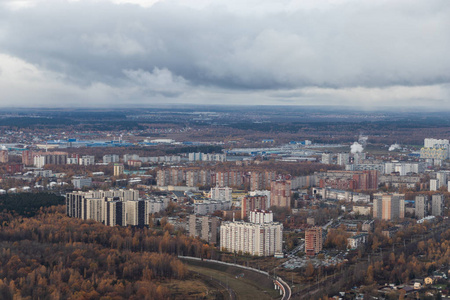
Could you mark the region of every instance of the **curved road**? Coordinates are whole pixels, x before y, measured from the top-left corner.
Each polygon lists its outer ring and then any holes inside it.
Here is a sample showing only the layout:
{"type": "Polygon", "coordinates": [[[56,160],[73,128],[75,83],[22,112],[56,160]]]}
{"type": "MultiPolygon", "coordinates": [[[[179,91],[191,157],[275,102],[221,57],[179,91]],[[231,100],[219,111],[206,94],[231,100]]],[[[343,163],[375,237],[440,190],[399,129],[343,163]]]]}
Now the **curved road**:
{"type": "Polygon", "coordinates": [[[282,300],[289,300],[291,297],[291,290],[288,284],[285,282],[279,277],[277,277],[276,280],[276,284],[282,289],[283,293],[283,295],[282,300]]]}
{"type": "MultiPolygon", "coordinates": [[[[283,292],[282,300],[288,300],[290,299],[292,294],[290,286],[280,277],[278,275],[276,278],[272,277],[275,283],[280,287],[283,292]]],[[[269,274],[266,272],[256,269],[235,264],[220,262],[222,261],[217,261],[208,259],[204,261],[223,264],[245,269],[254,271],[254,272],[269,274]]],[[[213,278],[215,281],[223,287],[226,288],[229,293],[230,297],[230,299],[235,300],[236,296],[235,292],[218,279],[213,278]]],[[[185,259],[198,260],[196,261],[200,260],[200,258],[184,256],[178,256],[178,258],[185,259]]]]}

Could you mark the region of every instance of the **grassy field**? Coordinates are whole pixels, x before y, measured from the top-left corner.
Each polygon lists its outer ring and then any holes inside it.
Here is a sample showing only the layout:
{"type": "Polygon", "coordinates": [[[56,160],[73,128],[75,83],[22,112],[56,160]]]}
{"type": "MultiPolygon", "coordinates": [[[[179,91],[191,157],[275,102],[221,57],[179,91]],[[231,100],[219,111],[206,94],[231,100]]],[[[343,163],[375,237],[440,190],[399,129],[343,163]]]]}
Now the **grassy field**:
{"type": "Polygon", "coordinates": [[[281,298],[278,291],[273,289],[273,285],[272,280],[265,275],[235,267],[211,263],[211,262],[183,260],[187,265],[190,271],[196,272],[219,280],[227,284],[236,294],[238,299],[256,299],[261,300],[268,299],[266,300],[281,298]]]}
{"type": "Polygon", "coordinates": [[[219,300],[224,299],[228,299],[228,293],[226,289],[222,287],[216,282],[213,280],[209,280],[209,278],[201,275],[193,274],[191,279],[185,280],[171,280],[167,282],[161,284],[165,287],[170,291],[170,299],[180,300],[189,299],[217,299],[219,300]]]}

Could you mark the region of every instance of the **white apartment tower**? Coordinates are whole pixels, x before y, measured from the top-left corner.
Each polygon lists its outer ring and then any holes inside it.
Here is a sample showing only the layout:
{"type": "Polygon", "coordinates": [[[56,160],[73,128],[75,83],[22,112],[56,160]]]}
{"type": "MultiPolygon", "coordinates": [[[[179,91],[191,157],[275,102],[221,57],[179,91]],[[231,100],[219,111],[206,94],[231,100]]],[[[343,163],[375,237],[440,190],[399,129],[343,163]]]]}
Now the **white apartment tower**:
{"type": "Polygon", "coordinates": [[[430,191],[437,191],[439,188],[439,180],[437,179],[430,179],[430,191]]]}
{"type": "Polygon", "coordinates": [[[211,199],[216,200],[227,201],[231,202],[232,200],[232,188],[228,187],[213,187],[215,188],[211,188],[210,193],[211,191],[211,199]]]}
{"type": "Polygon", "coordinates": [[[251,210],[250,213],[249,219],[251,223],[261,224],[268,223],[272,223],[273,221],[273,215],[272,211],[258,210],[251,210]]]}
{"type": "Polygon", "coordinates": [[[227,251],[245,253],[256,256],[271,256],[282,252],[283,229],[283,225],[277,222],[273,222],[273,213],[268,211],[256,210],[250,212],[250,218],[251,222],[245,222],[241,221],[237,222],[224,222],[220,227],[220,248],[227,251]]]}
{"type": "Polygon", "coordinates": [[[232,252],[245,253],[256,256],[271,256],[282,252],[282,235],[283,227],[281,223],[269,223],[259,224],[243,222],[224,222],[220,228],[220,248],[224,250],[232,252]]]}
{"type": "Polygon", "coordinates": [[[331,164],[332,162],[332,154],[330,153],[323,153],[322,156],[321,163],[324,164],[331,164]]]}
{"type": "Polygon", "coordinates": [[[340,165],[344,166],[348,164],[349,164],[349,153],[339,153],[337,157],[337,164],[340,165]]]}

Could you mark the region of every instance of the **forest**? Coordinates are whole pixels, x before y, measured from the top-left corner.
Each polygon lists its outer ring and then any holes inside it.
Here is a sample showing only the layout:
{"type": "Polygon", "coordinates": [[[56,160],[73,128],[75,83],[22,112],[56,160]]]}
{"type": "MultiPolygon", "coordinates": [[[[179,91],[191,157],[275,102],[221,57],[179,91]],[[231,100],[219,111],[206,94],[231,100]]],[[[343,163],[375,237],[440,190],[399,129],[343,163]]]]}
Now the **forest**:
{"type": "Polygon", "coordinates": [[[21,216],[25,216],[30,217],[34,216],[41,208],[64,204],[64,197],[60,196],[50,193],[21,193],[17,194],[10,194],[0,195],[0,212],[5,210],[13,214],[17,214],[21,216]]]}
{"type": "Polygon", "coordinates": [[[98,299],[167,299],[170,293],[164,283],[168,280],[177,279],[185,279],[188,275],[187,268],[175,255],[211,256],[211,249],[200,241],[174,232],[171,226],[166,226],[165,230],[146,228],[118,227],[108,227],[98,222],[69,218],[65,214],[63,205],[42,208],[34,217],[14,216],[5,210],[1,213],[0,242],[0,299],[98,299]]]}

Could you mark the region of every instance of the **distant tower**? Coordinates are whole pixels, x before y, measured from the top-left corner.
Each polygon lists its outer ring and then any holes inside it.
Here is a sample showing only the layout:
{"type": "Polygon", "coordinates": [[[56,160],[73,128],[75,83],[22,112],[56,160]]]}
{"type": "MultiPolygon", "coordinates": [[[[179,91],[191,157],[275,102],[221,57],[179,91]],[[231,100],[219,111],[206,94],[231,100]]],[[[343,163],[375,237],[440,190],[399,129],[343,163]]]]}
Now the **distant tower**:
{"type": "Polygon", "coordinates": [[[114,163],[114,176],[119,176],[124,173],[124,166],[125,165],[121,164],[116,163],[115,165],[114,163]]]}
{"type": "Polygon", "coordinates": [[[289,180],[277,180],[271,182],[271,195],[270,206],[273,206],[290,208],[291,203],[291,181],[289,180]]]}
{"type": "Polygon", "coordinates": [[[24,150],[22,153],[22,163],[27,166],[33,165],[34,162],[33,153],[31,150],[24,150]]]}
{"type": "Polygon", "coordinates": [[[442,216],[443,212],[444,196],[445,195],[439,194],[434,194],[436,195],[432,195],[431,214],[431,215],[436,216],[442,216]]]}
{"type": "Polygon", "coordinates": [[[430,191],[437,191],[439,188],[439,180],[437,179],[430,179],[430,191]]]}
{"type": "Polygon", "coordinates": [[[305,235],[305,253],[308,255],[314,255],[320,252],[322,249],[323,244],[322,229],[321,227],[313,227],[311,228],[306,230],[305,235]]]}
{"type": "Polygon", "coordinates": [[[405,195],[396,193],[392,194],[388,194],[378,193],[374,194],[373,207],[373,217],[376,218],[386,220],[393,220],[398,218],[403,219],[405,212],[405,195]]]}
{"type": "Polygon", "coordinates": [[[415,214],[416,218],[421,219],[428,215],[428,196],[426,195],[417,195],[415,198],[415,214]]]}
{"type": "Polygon", "coordinates": [[[8,158],[8,150],[0,150],[0,163],[7,163],[9,159],[8,158]]]}
{"type": "Polygon", "coordinates": [[[332,157],[331,153],[323,153],[322,156],[321,163],[324,164],[331,164],[332,162],[332,157]]]}
{"type": "Polygon", "coordinates": [[[447,172],[443,171],[439,172],[437,172],[436,175],[436,179],[438,179],[438,189],[443,186],[447,183],[447,172]]]}
{"type": "Polygon", "coordinates": [[[339,153],[337,159],[337,163],[338,165],[342,165],[344,166],[348,164],[349,162],[349,154],[347,153],[339,153]]]}

